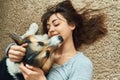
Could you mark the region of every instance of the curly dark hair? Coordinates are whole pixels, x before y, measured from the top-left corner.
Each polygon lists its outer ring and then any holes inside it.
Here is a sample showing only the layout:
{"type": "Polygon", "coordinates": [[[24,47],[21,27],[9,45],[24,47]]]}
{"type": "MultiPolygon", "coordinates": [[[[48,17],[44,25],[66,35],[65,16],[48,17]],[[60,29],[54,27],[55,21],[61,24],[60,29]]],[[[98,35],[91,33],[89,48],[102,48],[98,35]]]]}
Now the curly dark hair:
{"type": "MultiPolygon", "coordinates": [[[[44,33],[48,33],[47,26],[47,22],[51,15],[58,13],[59,13],[66,19],[68,24],[75,24],[76,27],[73,32],[73,39],[76,50],[83,44],[89,44],[94,42],[95,41],[101,36],[105,35],[107,33],[107,29],[103,27],[105,26],[104,25],[105,15],[103,14],[98,13],[100,14],[89,15],[92,13],[97,11],[98,12],[101,10],[97,9],[99,10],[87,9],[85,10],[81,13],[77,12],[77,11],[73,6],[70,0],[66,0],[64,1],[63,1],[58,4],[48,8],[46,13],[44,13],[41,19],[43,29],[44,33]]],[[[84,9],[86,8],[82,8],[81,11],[84,9]]]]}

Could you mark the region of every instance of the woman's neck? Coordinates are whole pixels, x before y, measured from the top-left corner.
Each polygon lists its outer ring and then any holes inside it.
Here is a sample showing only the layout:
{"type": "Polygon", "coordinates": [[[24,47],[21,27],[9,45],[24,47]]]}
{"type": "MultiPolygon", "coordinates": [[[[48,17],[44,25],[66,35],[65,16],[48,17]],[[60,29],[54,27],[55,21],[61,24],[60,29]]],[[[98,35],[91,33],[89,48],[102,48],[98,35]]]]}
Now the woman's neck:
{"type": "Polygon", "coordinates": [[[75,48],[73,43],[71,42],[66,42],[62,44],[58,50],[56,50],[55,55],[55,63],[60,64],[60,65],[65,63],[69,60],[74,56],[78,53],[77,52],[75,48]]]}
{"type": "Polygon", "coordinates": [[[73,41],[67,41],[63,43],[57,51],[57,54],[63,55],[66,54],[72,54],[76,53],[76,51],[73,41]]]}

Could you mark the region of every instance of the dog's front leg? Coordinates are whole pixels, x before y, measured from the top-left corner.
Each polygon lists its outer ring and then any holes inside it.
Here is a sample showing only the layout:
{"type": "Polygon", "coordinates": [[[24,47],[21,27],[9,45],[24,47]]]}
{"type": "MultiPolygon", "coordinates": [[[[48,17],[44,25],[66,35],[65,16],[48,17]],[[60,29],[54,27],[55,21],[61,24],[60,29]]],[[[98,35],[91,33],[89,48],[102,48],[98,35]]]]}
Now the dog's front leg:
{"type": "Polygon", "coordinates": [[[47,60],[43,66],[42,69],[43,70],[46,75],[52,66],[54,61],[54,54],[52,54],[47,60]]]}

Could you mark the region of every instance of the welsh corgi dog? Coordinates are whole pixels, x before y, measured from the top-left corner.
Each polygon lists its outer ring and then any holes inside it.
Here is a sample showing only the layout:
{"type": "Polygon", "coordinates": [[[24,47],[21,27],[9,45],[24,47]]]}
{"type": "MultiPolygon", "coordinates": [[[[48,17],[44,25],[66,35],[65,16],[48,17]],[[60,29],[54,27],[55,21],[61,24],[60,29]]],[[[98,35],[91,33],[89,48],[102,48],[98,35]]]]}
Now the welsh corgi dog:
{"type": "MultiPolygon", "coordinates": [[[[26,33],[21,36],[18,35],[14,33],[10,34],[10,37],[14,40],[17,45],[21,45],[25,43],[28,43],[28,45],[26,49],[26,54],[22,61],[24,64],[24,65],[28,64],[33,66],[41,68],[46,75],[50,69],[51,68],[54,61],[54,51],[62,44],[63,40],[63,38],[62,37],[57,35],[50,38],[49,38],[47,34],[39,35],[36,34],[38,30],[38,25],[36,23],[32,23],[30,26],[28,31],[26,31],[26,33]]],[[[24,79],[19,68],[19,64],[21,63],[11,62],[10,59],[8,57],[4,58],[4,59],[0,61],[0,79],[3,80],[24,80],[24,79]]]]}

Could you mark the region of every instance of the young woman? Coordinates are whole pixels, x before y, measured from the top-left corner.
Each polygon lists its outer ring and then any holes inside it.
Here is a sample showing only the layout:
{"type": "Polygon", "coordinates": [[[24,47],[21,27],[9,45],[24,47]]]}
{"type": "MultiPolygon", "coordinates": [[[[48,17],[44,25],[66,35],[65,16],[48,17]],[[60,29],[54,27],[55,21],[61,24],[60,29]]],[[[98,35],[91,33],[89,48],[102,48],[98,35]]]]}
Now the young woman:
{"type": "MultiPolygon", "coordinates": [[[[51,37],[57,35],[61,35],[64,40],[59,49],[56,50],[55,53],[54,63],[51,69],[46,77],[43,72],[40,68],[38,68],[28,65],[24,66],[23,63],[21,63],[20,68],[22,72],[25,79],[26,80],[92,80],[93,70],[93,66],[91,60],[85,56],[82,52],[78,50],[82,44],[87,44],[92,43],[97,40],[97,39],[103,35],[105,35],[107,31],[103,26],[104,26],[104,15],[96,15],[91,17],[87,16],[87,17],[85,16],[93,11],[91,10],[87,10],[80,14],[75,10],[73,6],[69,0],[66,0],[54,6],[49,8],[42,17],[43,18],[41,20],[43,28],[45,34],[46,32],[50,38],[51,37]]],[[[9,50],[8,53],[8,55],[11,60],[12,61],[17,62],[21,61],[24,56],[26,51],[25,46],[26,48],[27,44],[24,44],[20,46],[16,45],[12,45],[9,50]]]]}

